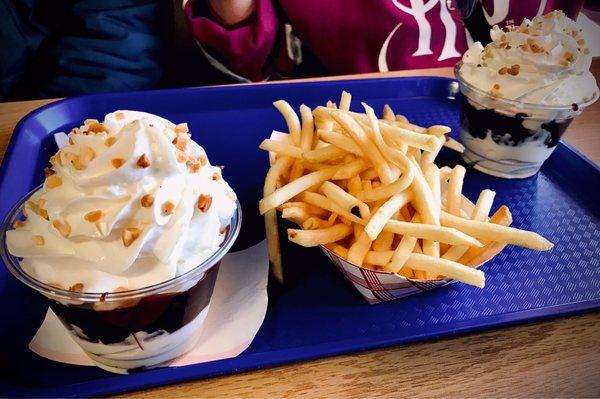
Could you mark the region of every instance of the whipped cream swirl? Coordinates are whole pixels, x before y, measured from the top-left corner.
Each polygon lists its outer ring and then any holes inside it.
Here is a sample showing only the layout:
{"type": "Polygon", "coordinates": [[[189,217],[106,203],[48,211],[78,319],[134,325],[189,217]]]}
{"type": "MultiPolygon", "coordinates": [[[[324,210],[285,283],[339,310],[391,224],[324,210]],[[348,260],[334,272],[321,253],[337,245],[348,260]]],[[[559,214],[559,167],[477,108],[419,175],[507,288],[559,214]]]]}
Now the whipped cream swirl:
{"type": "Polygon", "coordinates": [[[598,90],[594,77],[589,71],[592,59],[583,37],[583,33],[576,24],[561,11],[555,11],[543,16],[535,17],[532,21],[526,20],[519,26],[509,26],[502,29],[495,25],[491,30],[492,43],[484,47],[478,42],[474,43],[464,55],[459,74],[468,83],[496,97],[522,101],[524,103],[550,105],[568,105],[585,103],[597,96],[598,90]]]}
{"type": "Polygon", "coordinates": [[[84,125],[71,131],[68,144],[53,156],[44,186],[33,195],[25,206],[26,221],[17,222],[16,229],[6,232],[9,253],[23,259],[21,263],[23,270],[38,280],[60,288],[89,292],[111,292],[140,288],[159,283],[191,270],[213,254],[223,241],[226,227],[236,209],[235,194],[222,177],[220,167],[211,166],[202,147],[192,140],[185,123],[177,125],[157,116],[137,111],[117,111],[105,116],[103,123],[87,119],[84,125]]]}

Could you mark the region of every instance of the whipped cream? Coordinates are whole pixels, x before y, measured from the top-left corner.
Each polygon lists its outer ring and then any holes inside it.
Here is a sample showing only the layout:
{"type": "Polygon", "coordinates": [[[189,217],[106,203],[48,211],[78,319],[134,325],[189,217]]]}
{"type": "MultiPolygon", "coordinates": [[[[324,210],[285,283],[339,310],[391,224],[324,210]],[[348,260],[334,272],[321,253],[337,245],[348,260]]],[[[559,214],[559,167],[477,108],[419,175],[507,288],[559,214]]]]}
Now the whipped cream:
{"type": "Polygon", "coordinates": [[[464,55],[459,72],[460,77],[473,86],[496,97],[533,104],[554,105],[568,105],[585,103],[597,97],[598,89],[595,79],[589,70],[592,58],[579,27],[561,11],[554,11],[544,16],[535,17],[532,21],[526,20],[519,26],[509,26],[502,29],[495,25],[490,31],[492,42],[484,47],[478,42],[474,43],[464,55]]]}
{"type": "Polygon", "coordinates": [[[155,115],[133,111],[117,111],[107,115],[102,123],[87,119],[83,126],[73,129],[69,135],[69,143],[51,158],[52,169],[47,169],[47,177],[43,187],[32,195],[25,207],[27,219],[6,233],[8,249],[13,256],[23,258],[21,265],[24,271],[41,281],[59,288],[90,292],[109,292],[136,289],[165,281],[195,268],[214,253],[224,240],[225,229],[236,210],[235,194],[222,177],[220,167],[211,166],[202,147],[192,140],[185,123],[177,125],[155,115]]]}

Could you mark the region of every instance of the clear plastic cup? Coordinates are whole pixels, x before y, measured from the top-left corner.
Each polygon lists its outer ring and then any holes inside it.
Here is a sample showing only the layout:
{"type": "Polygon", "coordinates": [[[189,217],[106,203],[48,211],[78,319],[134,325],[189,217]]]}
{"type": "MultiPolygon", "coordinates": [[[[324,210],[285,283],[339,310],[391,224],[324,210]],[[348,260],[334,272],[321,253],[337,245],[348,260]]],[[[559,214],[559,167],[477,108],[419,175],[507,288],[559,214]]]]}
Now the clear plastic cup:
{"type": "Polygon", "coordinates": [[[210,306],[210,302],[221,259],[229,250],[238,236],[241,225],[241,205],[237,202],[237,210],[232,218],[225,238],[219,249],[203,263],[183,274],[162,283],[134,290],[106,293],[74,292],[54,287],[37,280],[21,269],[20,260],[8,252],[6,242],[6,232],[21,215],[25,202],[39,187],[23,198],[9,213],[3,223],[0,235],[0,253],[6,266],[17,279],[47,298],[49,306],[59,318],[74,340],[99,367],[112,372],[124,374],[134,371],[164,366],[193,348],[197,342],[210,306]]]}
{"type": "Polygon", "coordinates": [[[495,97],[467,83],[460,74],[460,62],[455,68],[455,75],[459,83],[460,90],[464,98],[462,106],[460,136],[465,149],[463,159],[477,170],[490,175],[510,179],[530,177],[538,172],[546,159],[552,154],[564,132],[575,117],[598,99],[598,93],[588,101],[566,106],[559,106],[532,104],[495,97]]]}

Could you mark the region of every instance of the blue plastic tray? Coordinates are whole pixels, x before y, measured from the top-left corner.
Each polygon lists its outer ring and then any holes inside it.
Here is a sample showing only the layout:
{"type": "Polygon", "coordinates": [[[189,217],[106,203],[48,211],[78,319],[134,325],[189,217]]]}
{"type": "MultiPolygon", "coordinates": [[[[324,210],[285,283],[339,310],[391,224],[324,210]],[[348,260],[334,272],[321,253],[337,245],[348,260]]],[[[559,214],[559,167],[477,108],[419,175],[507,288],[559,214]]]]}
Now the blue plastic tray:
{"type": "MultiPolygon", "coordinates": [[[[108,394],[259,368],[303,360],[427,339],[596,309],[600,307],[600,173],[597,167],[564,144],[560,144],[538,176],[523,180],[508,181],[490,177],[468,168],[465,191],[473,199],[482,188],[490,188],[498,192],[496,205],[506,204],[511,207],[515,226],[538,231],[556,244],[552,251],[543,253],[510,247],[485,266],[487,287],[483,290],[458,284],[384,304],[368,305],[317,249],[307,250],[286,246],[293,267],[300,271],[290,286],[271,295],[266,319],[252,345],[237,358],[178,368],[159,369],[126,376],[112,375],[97,368],[64,365],[43,359],[27,350],[27,345],[43,319],[45,307],[39,297],[16,281],[3,266],[0,270],[0,396],[84,396],[108,394]]],[[[267,156],[256,147],[274,129],[286,129],[283,120],[271,104],[283,97],[295,106],[305,103],[312,107],[338,97],[343,88],[353,93],[355,106],[364,100],[380,111],[385,102],[420,125],[449,124],[455,131],[458,126],[458,104],[451,94],[452,80],[441,78],[406,78],[208,88],[111,94],[73,98],[51,104],[29,114],[16,127],[0,171],[0,218],[24,194],[43,180],[43,169],[55,148],[51,133],[68,130],[86,118],[98,118],[115,109],[135,109],[155,113],[177,122],[188,122],[196,140],[205,147],[214,163],[226,165],[224,175],[238,194],[244,206],[244,224],[237,248],[249,246],[264,237],[262,223],[256,209],[267,164],[267,156]]],[[[458,156],[444,149],[439,163],[452,165],[459,161],[458,156]]]]}

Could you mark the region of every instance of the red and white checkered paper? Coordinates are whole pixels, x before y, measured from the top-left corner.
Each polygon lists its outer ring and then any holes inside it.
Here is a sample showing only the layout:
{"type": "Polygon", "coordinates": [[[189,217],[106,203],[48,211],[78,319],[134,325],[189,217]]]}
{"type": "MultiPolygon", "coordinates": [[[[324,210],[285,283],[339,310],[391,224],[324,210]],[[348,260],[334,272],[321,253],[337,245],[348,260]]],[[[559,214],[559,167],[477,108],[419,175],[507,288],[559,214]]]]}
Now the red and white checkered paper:
{"type": "Polygon", "coordinates": [[[430,280],[417,280],[409,279],[394,273],[374,270],[357,266],[348,262],[325,247],[321,246],[322,250],[338,269],[356,288],[370,304],[374,304],[401,298],[421,292],[441,287],[454,282],[452,279],[430,280]]]}

